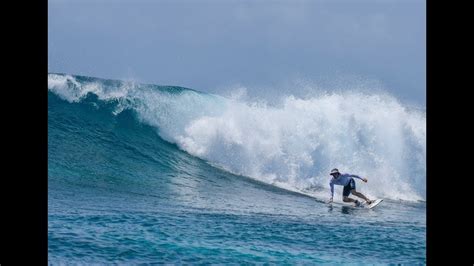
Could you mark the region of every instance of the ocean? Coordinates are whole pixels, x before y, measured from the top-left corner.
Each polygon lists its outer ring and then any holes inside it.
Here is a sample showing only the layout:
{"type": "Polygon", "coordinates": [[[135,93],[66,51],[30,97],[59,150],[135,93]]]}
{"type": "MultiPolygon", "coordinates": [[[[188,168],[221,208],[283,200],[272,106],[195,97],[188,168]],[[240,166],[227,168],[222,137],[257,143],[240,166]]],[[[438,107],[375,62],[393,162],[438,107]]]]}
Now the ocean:
{"type": "MultiPolygon", "coordinates": [[[[253,101],[202,92],[182,87],[154,85],[73,75],[50,73],[48,77],[48,259],[50,264],[250,264],[426,264],[426,112],[408,107],[389,94],[352,91],[303,96],[286,95],[277,102],[253,101]],[[374,209],[355,208],[341,204],[328,205],[324,202],[330,198],[329,172],[332,168],[369,178],[367,183],[356,180],[357,190],[372,198],[384,198],[383,202],[374,209]]],[[[336,186],[335,201],[341,202],[342,187],[336,186]]]]}

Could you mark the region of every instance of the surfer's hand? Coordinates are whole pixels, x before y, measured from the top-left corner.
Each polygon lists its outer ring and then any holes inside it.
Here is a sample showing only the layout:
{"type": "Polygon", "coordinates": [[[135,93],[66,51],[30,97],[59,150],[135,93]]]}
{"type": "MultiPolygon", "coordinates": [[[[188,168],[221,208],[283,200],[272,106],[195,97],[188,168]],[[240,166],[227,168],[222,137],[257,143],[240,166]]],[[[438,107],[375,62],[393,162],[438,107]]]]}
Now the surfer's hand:
{"type": "Polygon", "coordinates": [[[365,182],[369,181],[365,178],[361,179],[365,182]]]}

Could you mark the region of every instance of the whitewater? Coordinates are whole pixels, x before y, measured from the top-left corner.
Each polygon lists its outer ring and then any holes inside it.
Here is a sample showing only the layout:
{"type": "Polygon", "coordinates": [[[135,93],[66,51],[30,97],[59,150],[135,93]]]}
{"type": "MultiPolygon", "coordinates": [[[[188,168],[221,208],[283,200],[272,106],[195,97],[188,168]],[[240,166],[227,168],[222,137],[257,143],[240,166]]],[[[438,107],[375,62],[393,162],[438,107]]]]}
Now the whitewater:
{"type": "MultiPolygon", "coordinates": [[[[332,92],[321,91],[303,96],[283,95],[276,101],[212,94],[175,86],[163,86],[64,74],[49,73],[48,78],[48,221],[49,257],[52,264],[121,262],[126,263],[251,263],[255,262],[294,263],[425,263],[426,135],[426,114],[424,110],[407,106],[388,93],[351,90],[332,92]],[[375,211],[363,211],[343,207],[338,210],[321,203],[329,198],[329,172],[332,168],[369,178],[369,183],[357,183],[357,189],[372,198],[387,199],[375,211]],[[335,228],[331,226],[342,222],[346,225],[335,228]]],[[[336,186],[335,201],[340,201],[342,188],[336,186]]]]}

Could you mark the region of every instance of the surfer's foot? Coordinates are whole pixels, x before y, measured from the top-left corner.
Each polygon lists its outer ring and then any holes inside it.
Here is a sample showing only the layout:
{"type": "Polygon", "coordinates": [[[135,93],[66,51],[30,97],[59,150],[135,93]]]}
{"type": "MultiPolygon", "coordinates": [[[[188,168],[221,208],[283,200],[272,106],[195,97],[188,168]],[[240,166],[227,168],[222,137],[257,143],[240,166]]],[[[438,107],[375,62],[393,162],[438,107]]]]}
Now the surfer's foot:
{"type": "Polygon", "coordinates": [[[358,200],[354,200],[356,201],[354,202],[356,207],[360,206],[361,204],[358,200]]]}
{"type": "Polygon", "coordinates": [[[370,204],[374,201],[370,200],[366,200],[367,204],[371,205],[370,204]]]}

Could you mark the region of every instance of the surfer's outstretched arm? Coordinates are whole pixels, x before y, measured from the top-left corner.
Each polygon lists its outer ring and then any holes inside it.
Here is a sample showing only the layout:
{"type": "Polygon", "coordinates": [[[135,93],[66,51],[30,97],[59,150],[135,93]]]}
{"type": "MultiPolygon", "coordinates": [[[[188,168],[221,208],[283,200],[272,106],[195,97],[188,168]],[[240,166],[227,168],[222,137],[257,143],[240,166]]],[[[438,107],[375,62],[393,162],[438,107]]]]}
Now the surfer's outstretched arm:
{"type": "Polygon", "coordinates": [[[363,178],[357,175],[350,175],[350,177],[357,178],[365,182],[369,181],[365,178],[363,178]]]}

